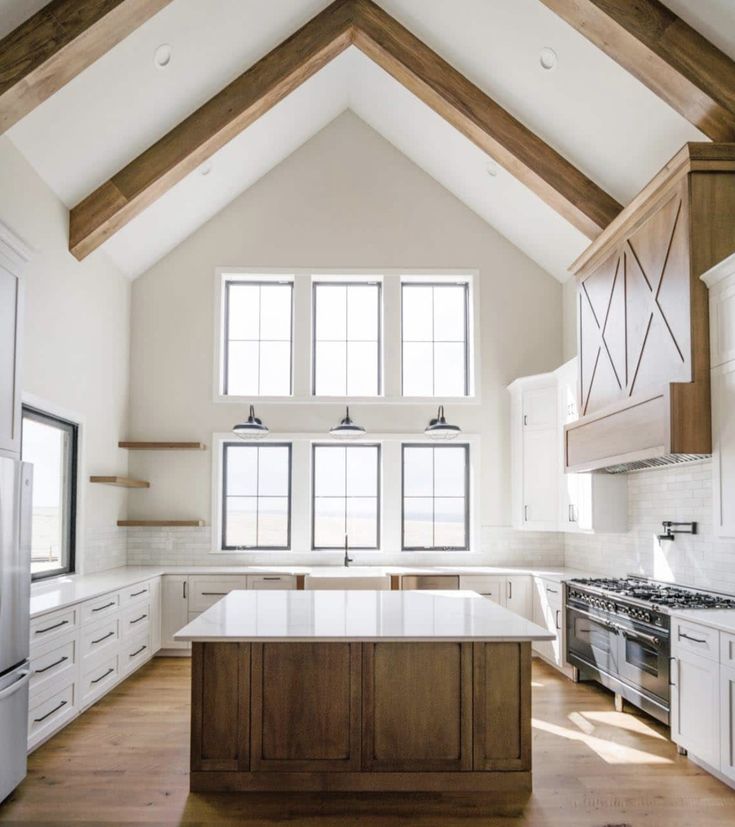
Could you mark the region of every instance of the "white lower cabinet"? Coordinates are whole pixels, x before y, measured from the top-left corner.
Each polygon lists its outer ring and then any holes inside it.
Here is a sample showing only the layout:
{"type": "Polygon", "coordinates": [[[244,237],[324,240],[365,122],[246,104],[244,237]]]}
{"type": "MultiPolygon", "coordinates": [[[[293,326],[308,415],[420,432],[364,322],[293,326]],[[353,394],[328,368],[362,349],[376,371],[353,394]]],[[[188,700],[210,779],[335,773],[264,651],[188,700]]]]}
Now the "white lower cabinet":
{"type": "Polygon", "coordinates": [[[720,718],[721,722],[720,735],[720,771],[735,783],[735,668],[721,665],[720,670],[720,718]]]}
{"type": "Polygon", "coordinates": [[[53,686],[29,700],[28,749],[33,749],[76,717],[79,711],[77,692],[78,686],[77,681],[72,681],[53,686]]]}
{"type": "Polygon", "coordinates": [[[189,650],[192,646],[188,643],[174,640],[173,635],[189,622],[188,613],[189,613],[188,600],[189,577],[185,575],[164,575],[162,579],[161,592],[161,650],[189,650]]]}
{"type": "Polygon", "coordinates": [[[526,618],[531,620],[531,583],[532,579],[530,575],[461,575],[460,580],[460,588],[475,591],[487,598],[526,618]]]}

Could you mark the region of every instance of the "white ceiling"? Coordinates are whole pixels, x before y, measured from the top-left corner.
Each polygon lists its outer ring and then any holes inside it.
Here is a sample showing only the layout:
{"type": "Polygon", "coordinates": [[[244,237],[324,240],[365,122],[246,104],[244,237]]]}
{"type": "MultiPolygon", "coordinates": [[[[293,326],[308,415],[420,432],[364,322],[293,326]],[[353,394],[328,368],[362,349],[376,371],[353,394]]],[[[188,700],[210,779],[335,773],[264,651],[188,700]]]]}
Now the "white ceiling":
{"type": "MultiPolygon", "coordinates": [[[[583,236],[501,168],[495,178],[487,174],[488,157],[362,55],[352,48],[216,154],[207,177],[195,171],[101,248],[131,277],[136,277],[341,112],[347,106],[555,277],[565,280],[567,265],[588,243],[583,236]]],[[[685,142],[705,137],[609,58],[536,0],[379,0],[381,5],[619,200],[625,204],[685,142]],[[552,47],[560,58],[554,71],[544,71],[538,63],[541,48],[552,47]]],[[[67,207],[75,204],[327,4],[327,0],[289,0],[288,4],[257,0],[175,0],[10,130],[8,135],[67,207]],[[172,45],[173,57],[165,71],[155,67],[152,54],[163,42],[172,45]]],[[[732,16],[733,0],[668,0],[671,7],[684,5],[715,30],[732,16]]],[[[0,0],[0,34],[37,9],[41,0],[0,0]]]]}

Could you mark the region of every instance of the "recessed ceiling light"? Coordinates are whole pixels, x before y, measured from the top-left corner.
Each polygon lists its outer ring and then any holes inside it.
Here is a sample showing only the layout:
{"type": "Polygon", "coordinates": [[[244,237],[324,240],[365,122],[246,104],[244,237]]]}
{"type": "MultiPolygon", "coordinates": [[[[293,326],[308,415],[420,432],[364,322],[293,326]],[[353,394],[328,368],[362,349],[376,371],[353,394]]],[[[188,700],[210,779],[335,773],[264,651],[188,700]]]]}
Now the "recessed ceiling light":
{"type": "Polygon", "coordinates": [[[498,174],[498,165],[492,160],[487,163],[486,170],[487,174],[491,177],[496,177],[498,174]]]}
{"type": "Polygon", "coordinates": [[[202,176],[206,176],[210,174],[212,167],[211,163],[207,161],[200,167],[200,173],[202,176]]]}
{"type": "Polygon", "coordinates": [[[171,61],[172,53],[172,47],[168,44],[161,44],[156,50],[154,54],[154,63],[157,68],[162,69],[167,67],[171,61]]]}
{"type": "Polygon", "coordinates": [[[556,52],[551,47],[545,47],[541,50],[539,59],[542,67],[547,70],[551,70],[556,67],[558,60],[556,52]]]}

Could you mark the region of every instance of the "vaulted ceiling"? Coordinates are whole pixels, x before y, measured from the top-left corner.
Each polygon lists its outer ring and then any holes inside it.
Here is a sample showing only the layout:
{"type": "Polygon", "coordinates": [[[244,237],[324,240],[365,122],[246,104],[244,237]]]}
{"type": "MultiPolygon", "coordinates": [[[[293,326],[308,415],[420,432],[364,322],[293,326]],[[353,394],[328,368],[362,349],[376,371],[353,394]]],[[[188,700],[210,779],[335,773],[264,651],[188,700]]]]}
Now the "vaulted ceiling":
{"type": "MultiPolygon", "coordinates": [[[[121,226],[98,247],[133,278],[141,273],[348,107],[556,278],[565,280],[567,266],[590,242],[579,222],[555,208],[540,188],[513,176],[484,149],[354,46],[349,47],[121,226]]],[[[708,140],[706,135],[635,76],[576,29],[551,7],[576,5],[559,0],[377,0],[379,5],[571,164],[614,202],[625,204],[686,141],[708,140]],[[544,48],[553,48],[558,63],[550,71],[541,67],[539,58],[544,48]]],[[[328,5],[324,0],[210,0],[172,0],[9,129],[8,136],[62,201],[72,209],[233,80],[328,5]],[[170,62],[162,69],[153,61],[157,48],[170,45],[170,62]]],[[[667,0],[668,6],[731,56],[735,58],[735,4],[730,0],[667,0]]],[[[0,0],[0,38],[45,4],[42,0],[0,0]]]]}

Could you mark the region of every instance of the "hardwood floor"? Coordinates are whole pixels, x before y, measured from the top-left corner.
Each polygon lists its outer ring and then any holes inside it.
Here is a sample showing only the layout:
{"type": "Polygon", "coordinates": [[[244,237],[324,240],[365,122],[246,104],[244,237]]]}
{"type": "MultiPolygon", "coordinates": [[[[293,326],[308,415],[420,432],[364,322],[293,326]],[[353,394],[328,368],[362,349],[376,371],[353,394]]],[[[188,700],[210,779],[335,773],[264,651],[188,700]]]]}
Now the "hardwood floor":
{"type": "Polygon", "coordinates": [[[542,663],[533,663],[533,735],[534,791],[527,800],[483,803],[449,795],[370,795],[192,794],[188,793],[189,659],[158,658],[151,662],[30,757],[28,778],[0,808],[0,824],[72,825],[137,824],[187,825],[228,824],[266,825],[287,822],[294,825],[392,825],[398,823],[421,827],[450,827],[456,825],[559,827],[704,827],[735,824],[735,793],[676,753],[662,726],[643,715],[615,713],[611,694],[593,686],[572,684],[542,663]]]}

